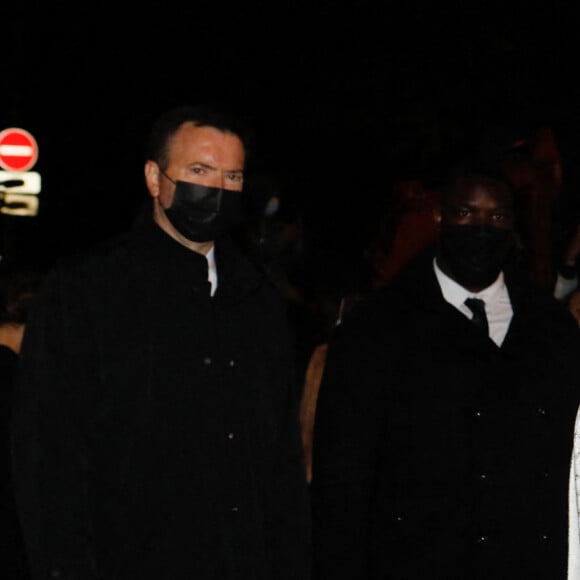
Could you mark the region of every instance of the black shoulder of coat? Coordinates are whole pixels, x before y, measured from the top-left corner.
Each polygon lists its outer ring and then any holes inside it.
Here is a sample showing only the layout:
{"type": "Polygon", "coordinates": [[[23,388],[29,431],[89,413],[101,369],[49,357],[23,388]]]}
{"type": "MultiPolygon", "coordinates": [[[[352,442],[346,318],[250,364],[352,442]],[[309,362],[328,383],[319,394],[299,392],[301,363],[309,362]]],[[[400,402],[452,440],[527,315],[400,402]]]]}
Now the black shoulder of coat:
{"type": "Polygon", "coordinates": [[[126,255],[132,241],[139,233],[152,227],[152,213],[149,205],[144,204],[137,213],[130,228],[125,231],[112,235],[97,241],[77,251],[59,258],[53,269],[61,274],[78,274],[94,271],[99,273],[100,268],[104,267],[111,262],[117,262],[119,258],[126,255]]]}
{"type": "Polygon", "coordinates": [[[111,291],[114,284],[125,277],[129,270],[130,262],[127,258],[129,245],[129,238],[127,234],[119,234],[67,255],[60,257],[48,273],[43,283],[43,287],[49,294],[54,291],[60,294],[63,290],[68,295],[87,290],[96,292],[100,288],[102,292],[107,293],[111,291]]]}

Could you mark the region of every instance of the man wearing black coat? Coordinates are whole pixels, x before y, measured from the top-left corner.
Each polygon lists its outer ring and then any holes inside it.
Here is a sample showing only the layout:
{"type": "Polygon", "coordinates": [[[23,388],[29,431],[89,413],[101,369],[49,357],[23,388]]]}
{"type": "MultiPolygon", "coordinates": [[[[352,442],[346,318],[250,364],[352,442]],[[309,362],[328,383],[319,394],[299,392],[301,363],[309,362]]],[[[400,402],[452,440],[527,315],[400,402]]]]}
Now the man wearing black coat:
{"type": "Polygon", "coordinates": [[[23,343],[13,436],[14,471],[19,512],[34,578],[146,580],[303,580],[309,577],[310,535],[309,506],[299,434],[292,365],[283,306],[275,289],[254,269],[227,236],[227,228],[239,218],[245,154],[242,134],[225,115],[201,108],[180,108],[164,114],[153,127],[144,171],[153,204],[124,239],[83,256],[65,259],[49,274],[23,343]]]}
{"type": "Polygon", "coordinates": [[[514,260],[513,211],[511,194],[504,182],[488,175],[464,174],[453,180],[435,214],[438,230],[438,246],[417,259],[398,279],[364,299],[347,317],[331,341],[319,396],[315,424],[312,490],[315,580],[469,580],[528,579],[557,580],[566,578],[568,478],[575,417],[580,397],[577,368],[580,355],[580,333],[570,314],[547,293],[530,285],[514,260]],[[485,319],[477,326],[474,311],[463,302],[471,297],[484,300],[485,319]]]}

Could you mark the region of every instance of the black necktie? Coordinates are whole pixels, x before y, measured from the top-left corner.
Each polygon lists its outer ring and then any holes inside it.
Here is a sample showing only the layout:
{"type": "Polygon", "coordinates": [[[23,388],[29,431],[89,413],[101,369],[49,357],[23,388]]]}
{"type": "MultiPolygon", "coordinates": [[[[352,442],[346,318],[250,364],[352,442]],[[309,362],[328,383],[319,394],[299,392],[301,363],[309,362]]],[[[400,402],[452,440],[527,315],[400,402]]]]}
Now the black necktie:
{"type": "Polygon", "coordinates": [[[486,314],[485,309],[485,304],[483,300],[476,298],[469,298],[465,300],[465,305],[472,311],[474,315],[471,321],[486,335],[488,335],[488,323],[486,314]]]}

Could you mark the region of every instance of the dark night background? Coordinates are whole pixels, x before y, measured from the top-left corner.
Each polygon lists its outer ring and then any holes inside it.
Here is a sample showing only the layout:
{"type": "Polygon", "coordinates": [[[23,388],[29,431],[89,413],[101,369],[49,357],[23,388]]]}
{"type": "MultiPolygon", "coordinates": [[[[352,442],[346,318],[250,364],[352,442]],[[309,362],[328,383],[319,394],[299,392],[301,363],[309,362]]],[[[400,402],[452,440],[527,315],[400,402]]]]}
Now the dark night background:
{"type": "Polygon", "coordinates": [[[310,253],[340,271],[356,263],[390,197],[393,180],[404,176],[436,180],[455,159],[493,139],[497,143],[540,126],[550,126],[556,132],[569,192],[574,193],[580,151],[577,140],[580,122],[577,56],[577,23],[571,2],[513,2],[495,9],[488,3],[385,2],[351,1],[241,2],[235,5],[202,1],[185,3],[151,0],[139,3],[4,5],[0,9],[4,51],[0,115],[1,127],[20,126],[30,131],[39,142],[40,158],[34,169],[42,174],[41,208],[38,218],[4,218],[4,255],[51,259],[126,228],[135,207],[147,197],[143,179],[143,144],[151,120],[167,106],[184,102],[229,102],[252,121],[256,133],[253,173],[273,175],[285,198],[303,215],[310,253]]]}

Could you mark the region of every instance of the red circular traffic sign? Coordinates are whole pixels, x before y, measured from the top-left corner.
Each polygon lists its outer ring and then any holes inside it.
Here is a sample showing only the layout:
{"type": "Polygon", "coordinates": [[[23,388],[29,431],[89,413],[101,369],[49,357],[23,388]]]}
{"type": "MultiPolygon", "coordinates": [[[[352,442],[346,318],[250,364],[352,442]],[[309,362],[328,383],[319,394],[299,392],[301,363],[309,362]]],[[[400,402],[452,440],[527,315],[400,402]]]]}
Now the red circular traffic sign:
{"type": "Polygon", "coordinates": [[[36,141],[32,135],[26,130],[19,128],[8,128],[0,132],[0,166],[7,171],[27,171],[35,165],[38,157],[38,146],[36,141]]]}

